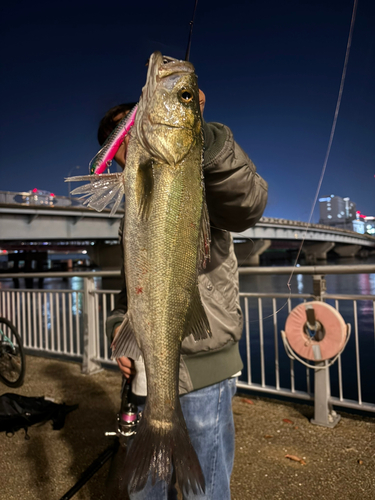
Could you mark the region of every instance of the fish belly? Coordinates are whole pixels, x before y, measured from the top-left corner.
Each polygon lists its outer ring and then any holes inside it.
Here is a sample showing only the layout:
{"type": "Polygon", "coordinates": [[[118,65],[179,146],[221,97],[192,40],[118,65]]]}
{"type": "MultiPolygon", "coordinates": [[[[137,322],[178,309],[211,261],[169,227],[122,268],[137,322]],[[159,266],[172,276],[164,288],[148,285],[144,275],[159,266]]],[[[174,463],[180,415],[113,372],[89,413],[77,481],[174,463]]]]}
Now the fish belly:
{"type": "MultiPolygon", "coordinates": [[[[169,481],[173,464],[183,486],[188,484],[193,490],[200,486],[204,488],[204,481],[198,461],[189,439],[178,396],[179,364],[181,342],[186,335],[192,298],[197,286],[197,276],[200,232],[203,202],[203,190],[200,169],[200,159],[197,153],[195,160],[184,159],[183,164],[177,165],[156,164],[152,166],[153,184],[147,209],[143,211],[139,193],[145,195],[144,191],[137,188],[139,170],[136,165],[129,169],[126,185],[126,217],[124,237],[125,249],[125,270],[128,293],[129,316],[136,339],[144,357],[147,377],[147,400],[139,430],[134,443],[147,442],[148,450],[143,449],[144,456],[141,461],[144,465],[133,476],[133,489],[137,490],[144,486],[148,474],[150,461],[146,455],[158,456],[158,461],[150,468],[153,479],[159,478],[169,481]],[[185,458],[178,453],[177,448],[182,452],[185,458]]],[[[131,158],[126,161],[128,169],[131,158]]],[[[135,156],[135,161],[140,163],[140,159],[135,156]]]]}

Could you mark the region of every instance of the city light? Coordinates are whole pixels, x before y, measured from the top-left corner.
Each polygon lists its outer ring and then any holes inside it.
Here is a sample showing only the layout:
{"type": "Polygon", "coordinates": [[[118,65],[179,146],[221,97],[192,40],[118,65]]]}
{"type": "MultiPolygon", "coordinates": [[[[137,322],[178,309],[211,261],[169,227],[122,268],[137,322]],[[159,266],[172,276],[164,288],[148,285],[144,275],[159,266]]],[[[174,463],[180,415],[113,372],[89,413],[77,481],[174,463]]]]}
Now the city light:
{"type": "Polygon", "coordinates": [[[371,223],[375,220],[375,217],[362,214],[359,210],[356,210],[356,204],[347,197],[343,198],[339,196],[332,195],[329,197],[323,197],[319,199],[320,205],[320,223],[335,227],[337,227],[354,231],[360,234],[374,234],[374,230],[375,224],[371,223]],[[371,225],[365,225],[368,221],[371,225]]]}

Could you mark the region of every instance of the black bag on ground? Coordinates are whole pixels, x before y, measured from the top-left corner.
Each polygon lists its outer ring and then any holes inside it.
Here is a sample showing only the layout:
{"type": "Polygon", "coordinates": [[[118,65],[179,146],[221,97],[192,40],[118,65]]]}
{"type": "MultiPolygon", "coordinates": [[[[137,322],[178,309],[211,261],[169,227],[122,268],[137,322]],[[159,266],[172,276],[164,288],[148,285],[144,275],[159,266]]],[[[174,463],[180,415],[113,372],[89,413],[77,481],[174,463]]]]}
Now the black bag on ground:
{"type": "Polygon", "coordinates": [[[57,404],[42,397],[28,397],[11,393],[6,393],[0,397],[0,432],[5,432],[8,434],[13,434],[19,430],[24,429],[27,437],[27,429],[31,426],[39,423],[43,424],[50,420],[52,420],[54,430],[59,430],[64,426],[66,414],[78,408],[78,405],[57,404]]]}

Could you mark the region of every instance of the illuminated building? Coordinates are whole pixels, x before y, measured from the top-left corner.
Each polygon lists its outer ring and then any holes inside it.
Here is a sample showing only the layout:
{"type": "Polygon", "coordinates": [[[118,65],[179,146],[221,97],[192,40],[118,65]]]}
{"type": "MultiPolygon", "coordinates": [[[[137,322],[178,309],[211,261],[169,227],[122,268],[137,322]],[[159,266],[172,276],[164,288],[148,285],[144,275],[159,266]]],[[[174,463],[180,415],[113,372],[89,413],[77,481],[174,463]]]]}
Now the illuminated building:
{"type": "Polygon", "coordinates": [[[319,199],[320,205],[320,223],[337,227],[352,229],[352,221],[356,220],[356,204],[347,197],[343,198],[331,194],[330,196],[319,199]]]}

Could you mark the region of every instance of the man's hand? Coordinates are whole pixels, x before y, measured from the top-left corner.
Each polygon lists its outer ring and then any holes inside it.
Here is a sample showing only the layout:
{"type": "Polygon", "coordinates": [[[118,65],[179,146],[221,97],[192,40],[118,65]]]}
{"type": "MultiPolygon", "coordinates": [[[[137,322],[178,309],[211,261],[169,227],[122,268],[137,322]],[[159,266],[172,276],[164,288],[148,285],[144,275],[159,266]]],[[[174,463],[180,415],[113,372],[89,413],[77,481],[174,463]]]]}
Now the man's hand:
{"type": "MultiPolygon", "coordinates": [[[[133,360],[124,356],[120,358],[115,359],[122,373],[127,379],[134,375],[135,375],[135,371],[134,362],[133,360]]],[[[115,329],[114,333],[114,337],[116,336],[118,329],[119,331],[120,326],[119,326],[115,329]]]]}
{"type": "Polygon", "coordinates": [[[134,361],[131,359],[124,356],[120,358],[116,359],[118,365],[123,375],[128,379],[132,376],[135,375],[134,361]]]}

